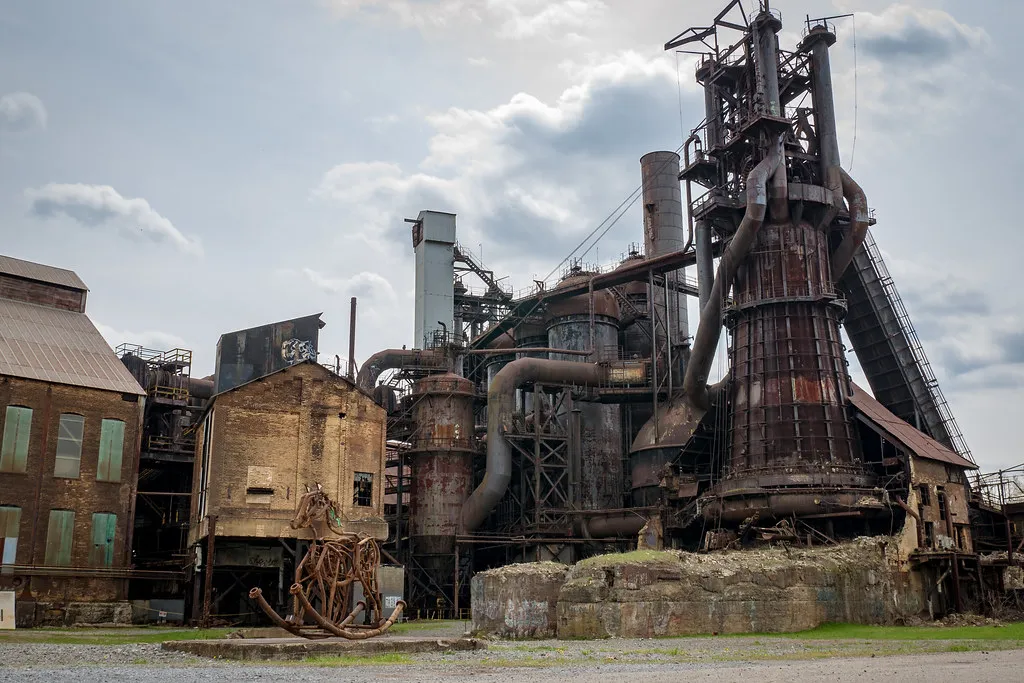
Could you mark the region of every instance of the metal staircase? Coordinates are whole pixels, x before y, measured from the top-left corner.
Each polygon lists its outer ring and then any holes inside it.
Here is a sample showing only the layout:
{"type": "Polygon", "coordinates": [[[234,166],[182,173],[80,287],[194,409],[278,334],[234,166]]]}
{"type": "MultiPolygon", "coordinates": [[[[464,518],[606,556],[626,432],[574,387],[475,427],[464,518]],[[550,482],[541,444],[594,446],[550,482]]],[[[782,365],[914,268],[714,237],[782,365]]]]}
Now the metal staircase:
{"type": "Polygon", "coordinates": [[[876,399],[896,415],[972,462],[973,458],[947,404],[902,301],[869,230],[862,247],[841,279],[840,284],[848,299],[848,312],[844,325],[858,359],[876,399]]]}

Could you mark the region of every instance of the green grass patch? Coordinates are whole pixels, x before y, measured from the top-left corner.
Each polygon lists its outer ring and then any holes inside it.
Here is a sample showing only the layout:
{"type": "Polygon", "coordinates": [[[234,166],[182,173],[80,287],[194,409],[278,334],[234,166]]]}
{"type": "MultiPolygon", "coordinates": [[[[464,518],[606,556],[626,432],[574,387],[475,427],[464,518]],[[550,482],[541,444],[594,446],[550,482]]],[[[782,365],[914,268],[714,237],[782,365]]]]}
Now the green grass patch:
{"type": "MultiPolygon", "coordinates": [[[[1024,622],[1007,624],[1003,626],[972,626],[950,627],[928,626],[876,626],[833,623],[825,624],[814,629],[793,633],[767,634],[755,634],[759,637],[771,636],[807,640],[831,640],[850,639],[873,640],[957,640],[1024,641],[1024,622]]],[[[734,634],[740,636],[753,634],[734,634]]]]}
{"type": "Polygon", "coordinates": [[[290,664],[306,665],[324,667],[380,666],[385,665],[403,665],[414,664],[416,660],[407,654],[397,653],[384,653],[375,655],[336,655],[314,656],[308,657],[290,664]]]}
{"type": "Polygon", "coordinates": [[[460,634],[470,624],[465,620],[415,620],[394,624],[389,630],[390,633],[406,633],[437,629],[453,629],[456,627],[461,626],[460,634]]]}
{"type": "Polygon", "coordinates": [[[116,629],[105,630],[91,629],[85,630],[72,628],[60,629],[28,629],[0,632],[0,643],[33,643],[95,645],[118,645],[140,643],[160,643],[173,640],[200,640],[222,638],[235,629],[224,628],[210,629],[148,629],[141,627],[134,627],[124,633],[116,629]]]}

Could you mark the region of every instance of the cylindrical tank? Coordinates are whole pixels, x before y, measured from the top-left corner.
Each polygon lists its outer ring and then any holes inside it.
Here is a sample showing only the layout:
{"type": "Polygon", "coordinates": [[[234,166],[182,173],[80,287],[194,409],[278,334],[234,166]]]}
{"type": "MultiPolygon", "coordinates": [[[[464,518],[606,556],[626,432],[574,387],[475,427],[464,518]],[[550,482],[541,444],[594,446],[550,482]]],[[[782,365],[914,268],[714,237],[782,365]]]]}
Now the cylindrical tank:
{"type": "Polygon", "coordinates": [[[512,352],[516,344],[514,339],[508,334],[503,334],[496,340],[487,347],[492,350],[507,349],[511,352],[507,354],[497,353],[491,355],[487,355],[482,363],[485,369],[486,377],[486,388],[490,388],[492,382],[495,376],[503,367],[516,358],[515,354],[512,352]]]}
{"type": "Polygon", "coordinates": [[[815,495],[806,493],[807,489],[821,488],[833,491],[870,488],[874,484],[856,453],[853,424],[845,406],[850,391],[839,327],[842,309],[837,306],[830,277],[827,235],[808,223],[787,222],[764,225],[734,287],[735,313],[730,322],[732,331],[730,352],[733,380],[731,392],[731,447],[719,489],[725,499],[720,514],[723,519],[741,519],[751,514],[750,502],[730,497],[731,491],[765,490],[773,515],[804,514],[820,509],[815,495]]]}
{"type": "MultiPolygon", "coordinates": [[[[654,151],[640,158],[642,180],[645,254],[649,258],[679,251],[685,247],[687,238],[684,223],[684,212],[680,182],[680,157],[676,152],[654,151]]],[[[669,341],[673,346],[673,371],[681,383],[683,352],[679,348],[687,343],[689,335],[688,314],[685,297],[676,291],[657,286],[649,295],[649,301],[659,320],[664,322],[669,331],[669,341]]],[[[659,355],[667,360],[667,345],[664,332],[659,332],[657,346],[659,355]]],[[[683,269],[664,274],[667,281],[680,282],[685,278],[683,269]]]]}
{"type": "Polygon", "coordinates": [[[414,554],[421,556],[445,556],[454,552],[455,536],[462,505],[472,490],[472,458],[474,450],[473,383],[453,373],[428,376],[417,381],[413,388],[415,429],[411,441],[410,455],[413,484],[410,500],[410,532],[414,554]]]}
{"type": "MultiPolygon", "coordinates": [[[[527,319],[515,327],[513,333],[516,349],[537,348],[546,348],[548,344],[548,335],[546,326],[542,320],[534,319],[527,319]]],[[[524,413],[532,412],[532,393],[520,390],[516,391],[517,397],[516,406],[522,406],[524,413]]],[[[540,353],[517,354],[515,358],[548,358],[547,352],[538,352],[540,353]]]]}
{"type": "MultiPolygon", "coordinates": [[[[621,508],[623,499],[623,451],[621,410],[619,405],[580,401],[575,404],[580,411],[581,448],[580,497],[578,504],[584,509],[621,508]]],[[[585,294],[551,304],[548,309],[548,347],[570,350],[591,350],[590,312],[590,294],[585,294]]],[[[594,292],[593,317],[594,323],[593,348],[596,352],[590,359],[574,355],[551,353],[552,359],[591,362],[616,359],[618,355],[618,322],[621,315],[615,295],[605,289],[594,292]]],[[[587,279],[591,274],[576,270],[560,282],[559,287],[571,286],[587,279]]]]}

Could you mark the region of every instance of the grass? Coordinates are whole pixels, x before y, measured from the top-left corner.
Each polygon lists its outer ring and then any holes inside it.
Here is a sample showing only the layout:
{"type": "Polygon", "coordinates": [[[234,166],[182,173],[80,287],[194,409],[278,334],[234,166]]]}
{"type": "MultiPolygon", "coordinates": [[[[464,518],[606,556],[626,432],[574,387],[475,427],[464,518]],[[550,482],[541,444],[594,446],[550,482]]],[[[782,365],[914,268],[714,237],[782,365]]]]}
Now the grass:
{"type": "Polygon", "coordinates": [[[138,643],[160,643],[173,640],[194,640],[222,638],[234,629],[225,628],[213,629],[150,629],[138,627],[125,632],[112,629],[108,632],[94,629],[85,630],[76,628],[44,629],[21,630],[0,632],[0,643],[35,643],[58,644],[100,645],[118,645],[138,643]]]}
{"type": "Polygon", "coordinates": [[[972,626],[950,627],[920,626],[876,626],[834,623],[826,624],[811,630],[793,633],[767,634],[757,634],[758,637],[779,637],[806,640],[833,640],[850,639],[873,640],[957,640],[1024,641],[1024,621],[1000,626],[972,626]]]}
{"type": "Polygon", "coordinates": [[[404,665],[413,664],[417,661],[409,655],[398,653],[382,653],[382,654],[359,656],[361,655],[329,655],[308,657],[296,662],[287,662],[290,664],[305,665],[323,667],[379,666],[386,665],[404,665]]]}
{"type": "Polygon", "coordinates": [[[459,625],[463,626],[463,631],[469,623],[468,621],[454,620],[416,620],[407,622],[395,623],[388,632],[397,634],[413,632],[436,629],[452,628],[459,625]]]}
{"type": "Polygon", "coordinates": [[[676,556],[668,552],[651,550],[638,550],[625,553],[612,553],[593,556],[580,561],[577,565],[587,567],[604,567],[630,563],[634,564],[641,563],[673,563],[679,561],[676,556]]]}

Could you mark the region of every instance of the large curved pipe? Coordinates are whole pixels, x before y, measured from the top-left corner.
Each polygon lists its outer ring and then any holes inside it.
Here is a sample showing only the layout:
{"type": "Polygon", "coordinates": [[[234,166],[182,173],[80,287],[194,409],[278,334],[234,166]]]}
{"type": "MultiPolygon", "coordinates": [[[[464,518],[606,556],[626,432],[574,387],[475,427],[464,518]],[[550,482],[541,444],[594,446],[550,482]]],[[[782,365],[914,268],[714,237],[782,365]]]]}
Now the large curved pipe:
{"type": "Polygon", "coordinates": [[[571,384],[586,386],[596,386],[606,377],[607,371],[605,367],[589,363],[531,358],[522,358],[506,364],[494,377],[488,390],[487,413],[487,444],[486,467],[484,478],[463,505],[460,523],[460,532],[472,532],[480,526],[505,494],[511,478],[512,468],[511,447],[503,434],[510,428],[512,415],[515,407],[515,393],[517,388],[529,382],[571,384]]]}
{"type": "Polygon", "coordinates": [[[780,146],[775,146],[771,155],[762,160],[748,175],[746,189],[746,210],[740,225],[722,256],[709,298],[701,312],[699,324],[684,377],[683,388],[688,400],[696,409],[707,410],[709,406],[707,380],[715,354],[723,323],[725,297],[735,277],[738,266],[747,257],[765,217],[767,205],[767,182],[781,163],[780,146]]]}
{"type": "Polygon", "coordinates": [[[370,356],[363,364],[359,370],[356,382],[361,389],[370,392],[374,389],[378,378],[385,370],[398,368],[404,365],[415,365],[425,367],[440,367],[446,362],[443,355],[432,350],[385,349],[370,356]]]}
{"type": "Polygon", "coordinates": [[[840,178],[843,195],[848,204],[851,225],[849,231],[832,256],[832,280],[837,283],[852,261],[856,252],[861,246],[865,239],[869,223],[869,213],[866,195],[860,186],[842,168],[837,166],[840,178]]]}
{"type": "Polygon", "coordinates": [[[585,537],[596,539],[635,537],[647,522],[647,517],[642,515],[639,511],[625,510],[602,512],[581,518],[578,523],[585,537]]]}

